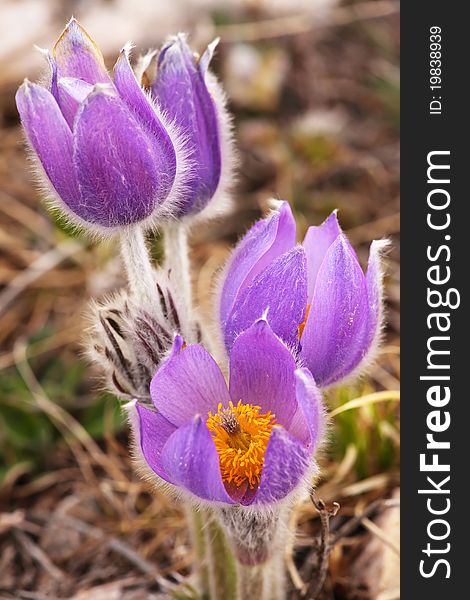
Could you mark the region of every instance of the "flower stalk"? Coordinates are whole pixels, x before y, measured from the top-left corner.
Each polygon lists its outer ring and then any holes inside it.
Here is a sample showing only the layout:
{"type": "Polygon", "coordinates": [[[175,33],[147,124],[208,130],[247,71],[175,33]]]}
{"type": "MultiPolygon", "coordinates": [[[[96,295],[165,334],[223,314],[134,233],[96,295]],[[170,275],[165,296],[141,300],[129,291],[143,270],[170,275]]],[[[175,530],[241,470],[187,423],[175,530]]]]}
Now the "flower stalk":
{"type": "Polygon", "coordinates": [[[129,289],[134,300],[141,305],[153,304],[155,300],[155,280],[152,266],[143,231],[140,226],[125,228],[120,234],[121,252],[127,275],[129,289]]]}
{"type": "Polygon", "coordinates": [[[249,597],[240,595],[239,571],[240,567],[236,559],[232,549],[225,533],[215,517],[207,512],[206,534],[207,554],[210,588],[210,600],[238,600],[249,597]]]}
{"type": "Polygon", "coordinates": [[[187,228],[184,223],[177,221],[171,221],[164,226],[164,244],[165,266],[169,273],[169,277],[183,302],[185,306],[186,311],[192,311],[192,295],[190,273],[190,268],[188,238],[187,228]]]}
{"type": "Polygon", "coordinates": [[[186,502],[185,507],[186,518],[189,526],[195,560],[195,575],[197,583],[198,592],[202,598],[209,598],[209,567],[207,563],[207,547],[208,543],[206,538],[207,518],[204,512],[196,509],[186,502]]]}

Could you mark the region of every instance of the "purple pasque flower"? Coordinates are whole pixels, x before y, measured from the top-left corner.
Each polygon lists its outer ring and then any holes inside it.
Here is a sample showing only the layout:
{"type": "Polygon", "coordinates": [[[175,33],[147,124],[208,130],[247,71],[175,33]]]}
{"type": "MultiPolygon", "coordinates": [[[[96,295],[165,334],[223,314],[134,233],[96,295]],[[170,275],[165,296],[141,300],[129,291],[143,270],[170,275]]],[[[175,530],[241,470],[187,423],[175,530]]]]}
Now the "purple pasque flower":
{"type": "Polygon", "coordinates": [[[376,240],[371,244],[367,274],[363,273],[354,250],[340,228],[335,210],[320,226],[310,226],[301,246],[296,244],[296,224],[288,203],[283,202],[276,211],[253,226],[237,246],[227,266],[221,285],[219,315],[226,348],[229,352],[237,337],[262,315],[267,314],[271,328],[298,356],[300,360],[311,372],[317,384],[321,387],[336,383],[367,363],[380,337],[382,310],[382,278],[380,254],[385,242],[376,240]]]}
{"type": "Polygon", "coordinates": [[[160,114],[137,82],[128,59],[127,50],[123,50],[115,66],[113,82],[106,69],[101,51],[76,20],[72,18],[55,45],[52,55],[47,54],[51,72],[49,85],[36,84],[26,81],[17,91],[16,102],[27,138],[45,174],[56,199],[72,221],[87,228],[91,227],[103,232],[149,219],[167,207],[177,171],[177,139],[171,139],[160,114]]]}
{"type": "Polygon", "coordinates": [[[137,450],[151,470],[162,479],[202,500],[227,504],[264,505],[283,500],[304,482],[315,468],[313,456],[323,429],[323,417],[321,396],[309,371],[304,368],[298,369],[291,353],[273,332],[265,320],[259,320],[237,338],[230,355],[230,383],[228,388],[221,371],[211,355],[200,345],[186,346],[180,336],[176,337],[171,355],[158,370],[151,383],[151,398],[156,411],[137,404],[134,433],[137,450]]]}
{"type": "Polygon", "coordinates": [[[197,59],[188,45],[185,34],[178,34],[170,39],[162,48],[158,55],[156,76],[150,87],[151,95],[170,119],[177,123],[185,142],[185,148],[192,166],[188,171],[184,189],[179,197],[179,210],[180,216],[196,213],[202,210],[214,196],[220,184],[222,167],[222,138],[226,117],[222,99],[223,95],[215,79],[207,69],[218,41],[211,43],[201,58],[197,59]]]}

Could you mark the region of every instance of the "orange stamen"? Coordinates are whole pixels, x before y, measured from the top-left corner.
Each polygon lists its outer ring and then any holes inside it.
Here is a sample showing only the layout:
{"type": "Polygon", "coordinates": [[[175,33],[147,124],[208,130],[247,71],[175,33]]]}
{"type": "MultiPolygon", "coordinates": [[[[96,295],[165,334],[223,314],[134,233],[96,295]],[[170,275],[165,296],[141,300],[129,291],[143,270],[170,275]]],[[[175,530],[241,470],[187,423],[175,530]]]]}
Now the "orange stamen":
{"type": "Polygon", "coordinates": [[[308,304],[306,310],[304,321],[299,325],[298,326],[298,339],[300,340],[301,337],[304,331],[309,314],[311,306],[312,305],[308,304]]]}
{"type": "Polygon", "coordinates": [[[263,466],[265,453],[272,429],[276,423],[274,415],[269,411],[265,413],[260,413],[261,407],[248,404],[242,404],[241,399],[235,407],[231,401],[228,408],[224,409],[220,403],[216,414],[209,413],[206,424],[212,435],[219,456],[222,478],[225,483],[233,483],[238,487],[247,482],[252,490],[259,484],[263,466]]]}

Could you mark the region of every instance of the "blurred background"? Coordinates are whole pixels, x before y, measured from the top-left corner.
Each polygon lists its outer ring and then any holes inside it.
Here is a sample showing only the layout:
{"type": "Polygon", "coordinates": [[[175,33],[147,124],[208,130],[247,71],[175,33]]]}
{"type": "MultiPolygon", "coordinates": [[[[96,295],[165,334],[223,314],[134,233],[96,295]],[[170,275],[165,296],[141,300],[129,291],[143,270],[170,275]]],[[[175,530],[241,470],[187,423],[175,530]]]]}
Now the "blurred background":
{"type": "MultiPolygon", "coordinates": [[[[388,507],[398,499],[399,423],[399,8],[397,1],[271,0],[0,0],[0,599],[140,600],[161,597],[164,581],[177,583],[191,571],[192,555],[182,512],[164,497],[151,497],[146,487],[132,471],[128,455],[127,431],[116,399],[100,391],[99,378],[81,355],[84,311],[91,297],[99,297],[123,285],[122,270],[116,246],[91,244],[48,216],[35,187],[19,124],[13,96],[23,78],[37,79],[44,68],[43,59],[33,45],[51,48],[71,15],[77,17],[103,50],[109,69],[126,40],[135,42],[134,58],[178,31],[189,31],[192,46],[201,52],[216,35],[222,39],[212,66],[226,88],[234,121],[239,164],[232,211],[222,219],[197,229],[191,239],[195,294],[203,311],[210,316],[212,280],[226,259],[231,246],[266,209],[268,197],[287,199],[293,205],[302,235],[309,224],[318,224],[335,208],[365,267],[370,240],[388,236],[393,244],[387,260],[387,327],[379,360],[367,377],[357,384],[330,391],[326,399],[332,412],[330,441],[319,460],[323,471],[316,494],[328,504],[338,500],[342,510],[330,523],[338,539],[331,556],[327,581],[321,599],[393,600],[399,597],[399,552],[398,509],[388,507]]],[[[288,555],[291,598],[309,598],[309,585],[318,577],[319,514],[308,501],[297,511],[298,535],[288,555]]],[[[151,241],[156,261],[161,256],[159,239],[151,241]]]]}

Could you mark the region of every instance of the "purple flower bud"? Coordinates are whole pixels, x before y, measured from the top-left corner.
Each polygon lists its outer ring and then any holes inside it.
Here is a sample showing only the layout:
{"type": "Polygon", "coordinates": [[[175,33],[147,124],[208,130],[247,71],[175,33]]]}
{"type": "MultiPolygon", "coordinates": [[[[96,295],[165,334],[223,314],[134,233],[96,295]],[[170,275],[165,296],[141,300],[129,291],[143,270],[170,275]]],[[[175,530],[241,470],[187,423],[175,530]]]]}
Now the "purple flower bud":
{"type": "Polygon", "coordinates": [[[323,414],[321,396],[308,369],[298,369],[293,355],[272,331],[265,320],[259,320],[237,338],[230,355],[230,383],[228,388],[219,367],[201,345],[184,345],[181,337],[176,336],[172,353],[153,378],[150,389],[155,411],[137,404],[133,422],[137,450],[150,470],[164,480],[200,499],[219,503],[263,506],[279,502],[299,489],[316,468],[313,457],[323,430],[323,414]]]}
{"type": "Polygon", "coordinates": [[[221,181],[222,161],[222,136],[226,123],[225,109],[223,105],[223,96],[216,81],[208,71],[208,66],[217,42],[210,45],[200,60],[197,60],[187,43],[185,34],[178,34],[163,46],[158,56],[156,77],[151,86],[151,93],[155,100],[168,117],[177,124],[185,141],[185,146],[191,166],[186,175],[185,188],[180,197],[180,216],[200,212],[215,194],[221,181]]]}
{"type": "Polygon", "coordinates": [[[275,333],[296,351],[303,364],[310,370],[319,386],[326,386],[341,380],[370,362],[379,341],[382,317],[382,276],[380,257],[385,242],[374,241],[371,246],[368,270],[364,276],[354,251],[339,226],[335,212],[319,227],[310,227],[301,246],[295,246],[295,224],[289,205],[285,202],[267,218],[255,224],[237,246],[227,267],[221,286],[219,316],[226,347],[229,352],[238,336],[257,319],[265,315],[275,333]]]}
{"type": "Polygon", "coordinates": [[[26,135],[46,175],[55,199],[74,223],[106,233],[116,228],[153,219],[168,209],[177,168],[176,139],[172,140],[154,106],[140,87],[123,52],[117,64],[114,84],[106,70],[101,52],[79,23],[72,18],[53,49],[53,55],[48,57],[51,68],[51,81],[48,87],[26,81],[17,92],[16,101],[26,135]]]}

